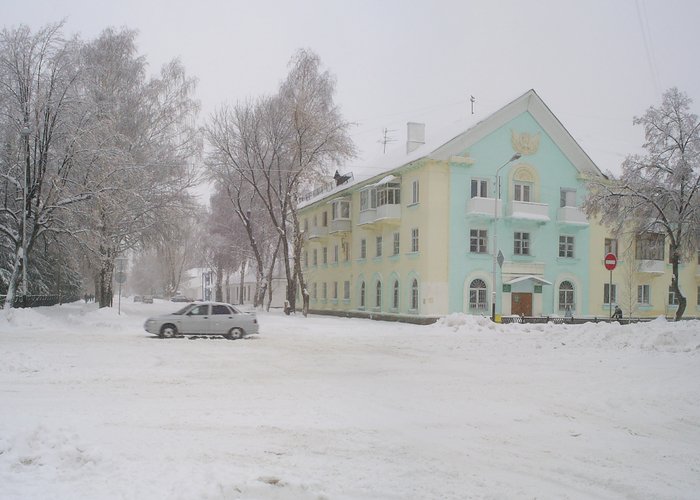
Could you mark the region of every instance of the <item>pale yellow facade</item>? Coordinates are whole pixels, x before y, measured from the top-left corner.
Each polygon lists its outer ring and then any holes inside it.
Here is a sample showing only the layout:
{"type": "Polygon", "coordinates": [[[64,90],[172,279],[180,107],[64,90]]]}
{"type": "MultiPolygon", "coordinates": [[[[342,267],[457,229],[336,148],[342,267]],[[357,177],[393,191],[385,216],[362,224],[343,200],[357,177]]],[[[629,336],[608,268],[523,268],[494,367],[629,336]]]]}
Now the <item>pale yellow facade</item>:
{"type": "MultiPolygon", "coordinates": [[[[612,307],[619,305],[625,317],[656,317],[660,316],[673,317],[678,309],[673,303],[673,295],[669,292],[672,276],[672,266],[669,262],[669,243],[665,241],[662,258],[644,259],[638,254],[635,238],[631,236],[615,237],[607,228],[596,222],[591,220],[591,247],[589,260],[590,278],[590,312],[592,316],[608,317],[611,312],[606,290],[609,286],[611,273],[604,266],[604,256],[609,250],[616,254],[618,262],[612,273],[613,296],[612,307]]],[[[700,317],[700,252],[680,264],[680,287],[687,300],[684,317],[700,317]]]]}
{"type": "Polygon", "coordinates": [[[302,267],[310,297],[310,310],[315,311],[357,312],[370,314],[438,316],[446,313],[448,305],[448,281],[445,243],[448,239],[449,171],[446,163],[434,160],[420,160],[390,172],[352,185],[344,189],[340,186],[320,199],[305,206],[299,212],[300,223],[305,230],[305,244],[302,253],[302,267]],[[371,203],[363,205],[361,197],[367,202],[373,189],[376,197],[383,197],[392,185],[399,194],[401,202],[372,207],[371,203]],[[342,205],[349,201],[349,213],[342,205]]]}

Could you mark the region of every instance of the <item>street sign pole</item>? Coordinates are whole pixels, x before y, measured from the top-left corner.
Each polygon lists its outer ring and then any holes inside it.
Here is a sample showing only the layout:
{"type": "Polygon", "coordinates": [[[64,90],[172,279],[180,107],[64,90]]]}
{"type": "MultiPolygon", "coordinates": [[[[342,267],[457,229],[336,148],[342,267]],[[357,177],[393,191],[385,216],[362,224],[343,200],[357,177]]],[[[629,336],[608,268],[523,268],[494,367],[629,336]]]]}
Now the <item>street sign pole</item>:
{"type": "Polygon", "coordinates": [[[608,292],[609,316],[610,320],[612,317],[612,272],[615,268],[617,263],[617,257],[612,253],[607,253],[604,258],[604,267],[610,271],[609,285],[608,292]]]}
{"type": "Polygon", "coordinates": [[[613,318],[612,317],[612,269],[610,270],[609,285],[609,319],[613,318]]]}

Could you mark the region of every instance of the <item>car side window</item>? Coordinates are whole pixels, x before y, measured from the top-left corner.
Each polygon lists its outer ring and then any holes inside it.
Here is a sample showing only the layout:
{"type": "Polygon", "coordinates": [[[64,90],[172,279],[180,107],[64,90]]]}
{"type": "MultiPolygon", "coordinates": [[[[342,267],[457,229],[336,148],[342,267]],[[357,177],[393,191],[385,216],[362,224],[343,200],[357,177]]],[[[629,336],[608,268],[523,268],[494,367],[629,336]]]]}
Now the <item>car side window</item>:
{"type": "Polygon", "coordinates": [[[212,308],[212,315],[227,315],[231,314],[231,312],[227,306],[223,305],[213,305],[212,308]]]}
{"type": "Polygon", "coordinates": [[[208,313],[208,305],[201,305],[192,309],[189,313],[191,315],[207,315],[208,313]]]}

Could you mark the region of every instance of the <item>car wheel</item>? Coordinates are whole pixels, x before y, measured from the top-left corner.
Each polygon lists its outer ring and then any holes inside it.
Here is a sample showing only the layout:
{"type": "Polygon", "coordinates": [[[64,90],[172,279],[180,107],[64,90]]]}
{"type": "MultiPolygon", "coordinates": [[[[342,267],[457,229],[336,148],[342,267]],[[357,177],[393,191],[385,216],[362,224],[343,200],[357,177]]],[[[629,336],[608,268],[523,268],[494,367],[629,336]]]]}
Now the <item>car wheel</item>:
{"type": "Polygon", "coordinates": [[[170,324],[166,324],[161,328],[160,333],[160,337],[163,338],[171,338],[176,336],[177,334],[177,329],[174,325],[170,324]]]}
{"type": "Polygon", "coordinates": [[[243,337],[244,335],[244,331],[240,328],[232,328],[228,333],[227,338],[232,339],[239,339],[243,337]]]}

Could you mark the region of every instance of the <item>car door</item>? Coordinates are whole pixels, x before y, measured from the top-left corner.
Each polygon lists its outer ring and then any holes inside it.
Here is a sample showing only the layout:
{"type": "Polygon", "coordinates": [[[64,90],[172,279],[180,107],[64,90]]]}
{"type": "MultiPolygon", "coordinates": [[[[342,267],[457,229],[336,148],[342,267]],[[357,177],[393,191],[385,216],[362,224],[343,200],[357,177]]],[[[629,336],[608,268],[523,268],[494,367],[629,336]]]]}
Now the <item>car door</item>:
{"type": "Polygon", "coordinates": [[[235,319],[234,311],[224,304],[212,304],[211,321],[211,328],[210,333],[223,335],[228,333],[230,329],[237,325],[235,319]]]}
{"type": "Polygon", "coordinates": [[[210,330],[210,304],[200,304],[189,310],[184,316],[181,323],[181,332],[187,334],[208,334],[210,330]]]}

